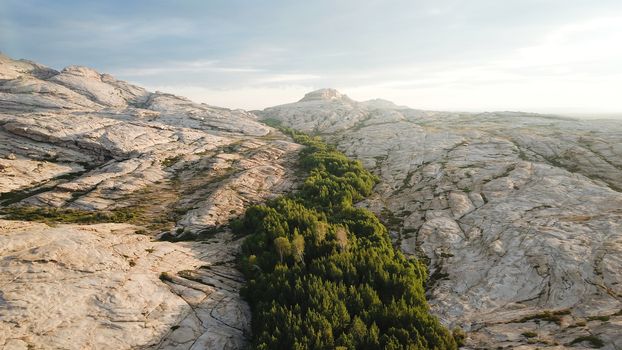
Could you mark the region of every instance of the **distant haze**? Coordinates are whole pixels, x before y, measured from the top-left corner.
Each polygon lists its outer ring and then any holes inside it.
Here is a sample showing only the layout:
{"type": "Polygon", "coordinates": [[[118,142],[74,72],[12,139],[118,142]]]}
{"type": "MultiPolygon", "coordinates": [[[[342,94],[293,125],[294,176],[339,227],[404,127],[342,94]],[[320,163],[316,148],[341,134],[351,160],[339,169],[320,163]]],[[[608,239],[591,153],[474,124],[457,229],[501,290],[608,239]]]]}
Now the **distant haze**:
{"type": "Polygon", "coordinates": [[[421,109],[474,111],[509,110],[610,117],[622,116],[622,1],[547,0],[359,1],[253,1],[249,0],[209,1],[59,1],[3,0],[0,4],[0,51],[16,58],[27,58],[59,69],[74,64],[89,66],[151,89],[170,92],[214,105],[234,108],[257,109],[298,100],[308,91],[326,87],[336,88],[357,101],[381,97],[399,104],[421,109]]]}

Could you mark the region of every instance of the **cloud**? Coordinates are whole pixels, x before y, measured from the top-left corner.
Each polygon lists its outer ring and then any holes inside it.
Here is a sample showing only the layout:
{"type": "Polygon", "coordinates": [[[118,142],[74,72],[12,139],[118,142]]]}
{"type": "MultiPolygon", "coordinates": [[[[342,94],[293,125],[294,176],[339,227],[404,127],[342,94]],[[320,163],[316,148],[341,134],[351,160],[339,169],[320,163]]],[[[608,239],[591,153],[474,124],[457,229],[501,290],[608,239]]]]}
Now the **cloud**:
{"type": "Polygon", "coordinates": [[[622,79],[622,46],[616,44],[622,41],[622,16],[605,16],[564,24],[545,33],[528,45],[491,57],[481,57],[470,60],[441,61],[399,65],[354,74],[349,77],[341,77],[341,88],[352,97],[360,99],[383,97],[394,100],[398,103],[426,109],[479,110],[514,109],[547,112],[590,111],[602,113],[622,112],[622,100],[618,97],[619,83],[622,79]]]}
{"type": "Polygon", "coordinates": [[[220,62],[217,60],[196,60],[192,61],[181,61],[162,63],[156,66],[139,67],[118,69],[114,72],[120,76],[133,77],[155,76],[167,74],[185,74],[217,72],[223,73],[254,73],[264,71],[262,69],[251,67],[239,67],[219,66],[220,62]]]}
{"type": "Polygon", "coordinates": [[[615,17],[599,17],[579,22],[567,24],[546,34],[539,43],[518,49],[517,59],[508,61],[504,63],[516,66],[549,65],[559,65],[575,63],[609,60],[622,57],[622,46],[618,43],[622,42],[622,16],[615,17]]]}
{"type": "Polygon", "coordinates": [[[312,80],[317,80],[322,78],[321,76],[312,74],[303,74],[289,73],[287,74],[278,74],[265,77],[259,79],[255,81],[257,85],[258,84],[283,83],[290,83],[294,82],[296,83],[300,83],[312,80]]]}
{"type": "Polygon", "coordinates": [[[619,91],[617,87],[622,76],[601,82],[567,81],[559,80],[506,82],[500,81],[486,84],[462,86],[458,85],[440,85],[420,88],[414,87],[405,89],[388,86],[370,86],[340,87],[341,91],[358,100],[364,100],[374,98],[379,96],[386,97],[395,103],[421,109],[438,110],[486,111],[499,110],[516,110],[549,113],[585,112],[590,111],[596,113],[612,113],[622,111],[622,102],[619,102],[619,91]],[[600,92],[596,94],[585,94],[589,90],[600,92]]]}
{"type": "Polygon", "coordinates": [[[239,108],[250,110],[262,109],[271,106],[293,102],[299,100],[308,92],[315,89],[313,86],[303,85],[287,85],[275,87],[238,87],[234,89],[221,89],[198,86],[151,86],[148,90],[155,91],[163,91],[187,97],[196,102],[206,103],[212,105],[234,109],[239,108]]]}

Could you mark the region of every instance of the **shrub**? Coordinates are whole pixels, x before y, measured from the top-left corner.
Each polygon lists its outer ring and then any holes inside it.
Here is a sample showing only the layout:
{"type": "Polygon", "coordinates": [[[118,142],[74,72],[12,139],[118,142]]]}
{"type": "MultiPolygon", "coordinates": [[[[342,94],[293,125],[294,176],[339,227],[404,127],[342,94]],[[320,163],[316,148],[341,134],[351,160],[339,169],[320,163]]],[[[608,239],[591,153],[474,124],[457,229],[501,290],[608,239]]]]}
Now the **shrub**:
{"type": "Polygon", "coordinates": [[[586,318],[590,321],[598,320],[599,321],[605,322],[610,320],[610,316],[604,315],[602,316],[593,316],[586,318]]]}
{"type": "Polygon", "coordinates": [[[587,342],[594,348],[601,348],[604,346],[604,342],[599,338],[598,337],[593,335],[588,335],[590,336],[581,336],[573,340],[570,344],[571,345],[572,345],[583,342],[587,342]]]}
{"type": "Polygon", "coordinates": [[[173,277],[170,273],[166,272],[161,272],[159,276],[159,279],[162,281],[171,282],[173,281],[173,277]]]}
{"type": "Polygon", "coordinates": [[[522,323],[533,320],[537,322],[542,321],[552,322],[557,324],[561,326],[562,316],[571,314],[569,310],[565,309],[566,310],[548,311],[548,310],[540,313],[524,317],[514,322],[522,323]]]}

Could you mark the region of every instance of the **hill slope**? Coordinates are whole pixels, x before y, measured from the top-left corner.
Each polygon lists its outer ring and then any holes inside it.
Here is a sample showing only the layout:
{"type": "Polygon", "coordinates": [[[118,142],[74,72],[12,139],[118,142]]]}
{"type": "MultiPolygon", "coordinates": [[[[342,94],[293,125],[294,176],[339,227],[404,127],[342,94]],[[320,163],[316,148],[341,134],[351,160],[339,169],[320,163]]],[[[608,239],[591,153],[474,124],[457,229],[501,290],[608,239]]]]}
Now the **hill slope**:
{"type": "Polygon", "coordinates": [[[246,207],[287,190],[292,185],[291,168],[300,147],[256,120],[251,113],[198,104],[174,95],[151,92],[84,67],[71,66],[59,72],[36,63],[0,56],[0,210],[6,217],[23,221],[0,220],[0,347],[11,349],[32,348],[104,348],[125,349],[134,348],[181,349],[198,348],[231,349],[245,346],[250,318],[248,307],[237,294],[243,280],[232,266],[240,243],[223,225],[245,211],[246,207]],[[172,239],[202,235],[203,241],[172,243],[152,240],[161,233],[172,239]]]}

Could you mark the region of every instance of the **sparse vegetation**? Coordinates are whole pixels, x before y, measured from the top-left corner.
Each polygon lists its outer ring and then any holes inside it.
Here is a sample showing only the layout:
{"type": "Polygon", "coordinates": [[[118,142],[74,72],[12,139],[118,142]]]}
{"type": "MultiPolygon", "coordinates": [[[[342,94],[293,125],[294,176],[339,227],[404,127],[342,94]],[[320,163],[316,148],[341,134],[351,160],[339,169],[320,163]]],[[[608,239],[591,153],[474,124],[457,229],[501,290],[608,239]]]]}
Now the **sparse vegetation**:
{"type": "Polygon", "coordinates": [[[457,327],[452,330],[452,335],[458,347],[464,346],[465,344],[466,338],[466,334],[461,328],[457,327]]]}
{"type": "Polygon", "coordinates": [[[556,325],[561,325],[562,316],[570,314],[570,310],[559,310],[557,311],[545,311],[541,313],[536,314],[524,317],[521,319],[510,322],[513,323],[522,323],[533,320],[537,322],[542,321],[552,322],[558,324],[556,325]]]}
{"type": "Polygon", "coordinates": [[[193,270],[183,270],[178,272],[178,275],[183,278],[194,281],[198,282],[202,282],[202,280],[198,274],[193,270]]]}
{"type": "Polygon", "coordinates": [[[605,315],[601,316],[594,316],[586,318],[590,321],[594,321],[596,320],[600,321],[605,322],[610,320],[610,316],[605,315]]]}
{"type": "Polygon", "coordinates": [[[588,342],[592,348],[601,348],[604,346],[604,342],[599,338],[598,337],[593,335],[588,335],[590,336],[581,336],[573,340],[569,345],[573,345],[584,342],[588,342]]]}
{"type": "Polygon", "coordinates": [[[173,156],[165,158],[162,162],[162,166],[165,167],[169,167],[175,164],[180,161],[183,157],[182,155],[175,155],[177,156],[173,156]]]}
{"type": "Polygon", "coordinates": [[[120,223],[129,222],[137,218],[138,214],[136,210],[128,208],[122,208],[109,211],[90,211],[75,209],[58,208],[23,206],[18,207],[10,207],[0,209],[0,215],[4,215],[4,219],[11,220],[34,221],[48,223],[73,223],[84,224],[107,223],[120,223]]]}
{"type": "Polygon", "coordinates": [[[527,338],[533,338],[537,337],[537,333],[528,331],[529,332],[523,332],[521,335],[527,338]]]}
{"type": "Polygon", "coordinates": [[[173,277],[170,273],[166,272],[161,272],[159,276],[160,281],[171,282],[173,281],[173,277]]]}
{"type": "Polygon", "coordinates": [[[263,123],[271,127],[277,128],[280,129],[282,128],[282,123],[280,120],[273,118],[264,118],[266,119],[262,119],[262,123],[263,123]]]}
{"type": "Polygon", "coordinates": [[[352,205],[370,194],[377,179],[363,168],[359,162],[352,161],[320,140],[288,129],[283,129],[298,142],[307,146],[301,153],[300,164],[309,174],[299,193],[275,199],[266,204],[249,208],[244,217],[230,224],[238,234],[248,234],[239,264],[248,281],[241,293],[252,307],[253,349],[455,349],[464,338],[461,331],[450,332],[430,313],[425,298],[423,284],[427,277],[425,265],[416,260],[410,260],[393,248],[386,228],[372,212],[352,205]]]}

